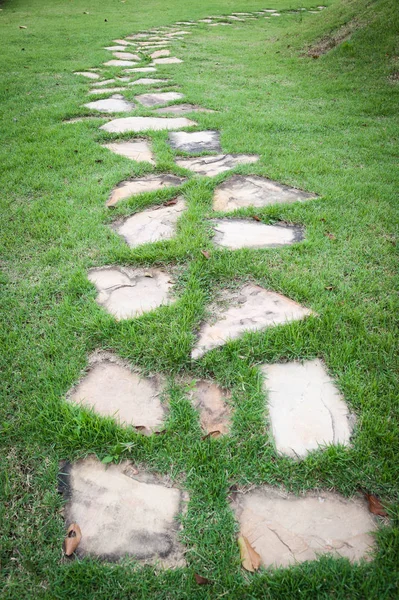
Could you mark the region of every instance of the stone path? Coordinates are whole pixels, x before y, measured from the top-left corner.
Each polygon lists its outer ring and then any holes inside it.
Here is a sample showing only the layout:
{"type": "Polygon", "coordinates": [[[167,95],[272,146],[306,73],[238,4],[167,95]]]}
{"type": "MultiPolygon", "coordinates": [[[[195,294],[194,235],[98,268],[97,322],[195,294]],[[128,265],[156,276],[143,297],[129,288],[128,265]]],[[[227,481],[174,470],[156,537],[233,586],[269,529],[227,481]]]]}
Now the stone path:
{"type": "MultiPolygon", "coordinates": [[[[179,235],[178,219],[190,208],[182,187],[190,178],[197,185],[197,176],[211,178],[245,165],[247,174],[231,174],[215,187],[211,209],[223,214],[206,222],[215,253],[241,250],[262,252],[298,243],[307,235],[303,227],[246,218],[234,218],[234,211],[312,200],[317,196],[249,172],[261,157],[253,154],[224,154],[219,130],[196,131],[197,123],[181,115],[198,112],[214,113],[210,108],[182,102],[184,93],[159,89],[140,92],[131,103],[122,94],[132,86],[168,86],[173,82],[162,77],[142,77],[141,73],[156,73],[166,65],[173,70],[184,61],[170,47],[203,27],[244,26],[247,20],[279,18],[283,14],[269,8],[254,12],[240,12],[203,18],[196,22],[187,21],[113,40],[104,50],[113,56],[99,68],[75,73],[93,82],[89,94],[109,96],[83,105],[99,113],[130,113],[144,106],[151,116],[130,115],[109,120],[100,129],[115,136],[102,147],[124,158],[157,167],[157,159],[147,138],[133,135],[148,131],[168,131],[168,146],[175,154],[176,166],[187,170],[187,177],[155,172],[122,182],[111,191],[107,204],[109,208],[138,195],[176,187],[176,196],[162,205],[155,204],[114,221],[112,227],[131,248],[168,240],[179,235]],[[119,134],[132,133],[132,139],[118,139],[119,134]]],[[[79,523],[83,537],[76,553],[113,561],[126,555],[167,568],[185,565],[184,550],[179,541],[179,517],[186,510],[187,494],[168,480],[127,462],[105,466],[93,457],[63,466],[60,481],[66,499],[65,524],[79,523]]],[[[327,553],[354,561],[367,556],[375,543],[372,533],[378,526],[361,498],[347,499],[329,492],[309,492],[298,497],[266,485],[236,491],[229,502],[241,532],[258,553],[264,566],[285,566],[327,553]]],[[[350,445],[355,420],[321,359],[259,365],[264,395],[264,419],[270,421],[270,433],[277,455],[303,461],[310,452],[323,452],[328,445],[350,445]]],[[[165,377],[159,373],[145,375],[115,354],[98,351],[90,357],[87,369],[65,398],[69,403],[115,421],[122,428],[132,428],[139,434],[154,435],[168,426],[168,394],[165,377]]],[[[318,315],[288,297],[253,282],[241,282],[236,289],[224,289],[208,310],[208,318],[199,325],[191,356],[194,362],[209,351],[219,352],[230,341],[240,347],[242,336],[318,315]]],[[[172,274],[162,269],[112,265],[92,268],[87,275],[97,292],[96,303],[114,320],[131,320],[158,309],[167,310],[176,299],[172,274]]],[[[234,403],[231,391],[220,388],[215,381],[203,379],[192,381],[185,375],[183,384],[190,383],[186,395],[195,410],[204,438],[230,435],[234,426],[234,403]]],[[[70,118],[71,123],[94,117],[70,118]]]]}

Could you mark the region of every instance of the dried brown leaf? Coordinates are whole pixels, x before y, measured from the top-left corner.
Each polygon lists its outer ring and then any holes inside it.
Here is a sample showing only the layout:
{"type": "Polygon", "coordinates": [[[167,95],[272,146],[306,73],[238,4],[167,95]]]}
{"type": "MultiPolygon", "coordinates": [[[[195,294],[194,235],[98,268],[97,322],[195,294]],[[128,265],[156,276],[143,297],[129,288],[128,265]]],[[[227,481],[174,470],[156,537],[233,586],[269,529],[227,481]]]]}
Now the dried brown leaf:
{"type": "Polygon", "coordinates": [[[209,260],[210,258],[210,254],[209,252],[205,250],[201,250],[202,255],[207,259],[209,260]]]}
{"type": "Polygon", "coordinates": [[[256,215],[255,214],[252,218],[256,221],[260,222],[261,220],[261,218],[256,215]]]}
{"type": "Polygon", "coordinates": [[[195,573],[194,576],[197,584],[200,585],[206,585],[211,583],[210,580],[195,573]]]}
{"type": "Polygon", "coordinates": [[[327,236],[325,237],[327,237],[331,240],[336,240],[336,236],[333,234],[328,232],[324,234],[327,236]]]}
{"type": "Polygon", "coordinates": [[[203,436],[202,439],[203,440],[207,439],[211,437],[213,438],[217,438],[221,436],[222,434],[220,430],[214,430],[203,436]]]}
{"type": "Polygon", "coordinates": [[[368,502],[369,511],[373,514],[383,517],[387,517],[388,515],[381,502],[378,498],[378,497],[372,494],[366,493],[365,495],[368,502]]]}
{"type": "Polygon", "coordinates": [[[71,556],[76,550],[81,540],[82,536],[80,528],[77,523],[72,523],[68,528],[66,537],[64,542],[65,552],[65,556],[71,556]]]}
{"type": "Polygon", "coordinates": [[[175,198],[176,199],[172,199],[163,203],[163,206],[168,207],[168,206],[172,206],[177,204],[177,199],[175,198]]]}
{"type": "Polygon", "coordinates": [[[254,549],[251,545],[248,540],[245,536],[240,536],[238,539],[238,545],[240,550],[241,562],[244,569],[250,572],[254,572],[259,569],[261,562],[261,557],[254,549]]]}

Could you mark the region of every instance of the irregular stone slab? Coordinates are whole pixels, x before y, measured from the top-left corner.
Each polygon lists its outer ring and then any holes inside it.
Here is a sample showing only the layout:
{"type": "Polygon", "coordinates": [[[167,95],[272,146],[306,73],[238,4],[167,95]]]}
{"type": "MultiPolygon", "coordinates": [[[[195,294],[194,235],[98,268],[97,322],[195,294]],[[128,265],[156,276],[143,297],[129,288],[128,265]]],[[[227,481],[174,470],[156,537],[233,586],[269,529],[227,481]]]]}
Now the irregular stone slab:
{"type": "Polygon", "coordinates": [[[120,45],[119,46],[115,45],[116,46],[112,46],[104,47],[104,49],[110,51],[115,52],[120,51],[124,51],[126,50],[126,46],[120,45]]]}
{"type": "Polygon", "coordinates": [[[251,220],[238,219],[236,220],[216,219],[211,221],[215,232],[213,243],[217,246],[225,247],[232,250],[243,248],[259,248],[276,247],[293,244],[303,239],[303,233],[301,229],[290,226],[276,225],[268,225],[251,220]]]}
{"type": "Polygon", "coordinates": [[[93,89],[89,90],[88,94],[98,95],[108,93],[112,93],[116,92],[125,91],[125,87],[115,87],[113,88],[103,88],[93,89]]]}
{"type": "Polygon", "coordinates": [[[247,284],[238,292],[224,293],[224,299],[228,307],[220,311],[215,308],[216,318],[210,323],[205,323],[201,326],[198,339],[191,354],[193,359],[197,359],[210,350],[223,345],[228,341],[236,339],[243,333],[249,331],[259,331],[269,327],[303,319],[308,315],[313,314],[311,310],[303,307],[292,300],[282,295],[253,284],[247,284]]]}
{"type": "Polygon", "coordinates": [[[138,68],[125,69],[124,72],[129,73],[141,73],[152,72],[156,72],[157,69],[154,67],[136,67],[138,68]]]}
{"type": "Polygon", "coordinates": [[[154,52],[150,55],[152,59],[163,58],[161,57],[166,57],[170,56],[170,50],[166,49],[162,49],[164,50],[158,50],[154,52]]]}
{"type": "Polygon", "coordinates": [[[110,113],[129,112],[135,108],[134,104],[124,99],[123,96],[115,95],[108,99],[99,100],[85,104],[84,106],[91,109],[97,110],[101,112],[110,113]]]}
{"type": "Polygon", "coordinates": [[[329,376],[323,363],[319,360],[314,360],[303,363],[296,362],[263,365],[261,369],[266,378],[264,387],[269,399],[268,404],[273,434],[278,452],[294,458],[303,458],[311,451],[328,444],[338,444],[349,445],[352,428],[350,423],[351,416],[342,397],[329,376]]]}
{"type": "Polygon", "coordinates": [[[266,178],[252,175],[246,176],[238,175],[234,175],[218,186],[215,191],[213,202],[213,209],[220,211],[231,212],[239,208],[243,208],[252,206],[257,207],[261,207],[281,203],[289,203],[311,199],[315,199],[316,195],[292,188],[266,178]]]}
{"type": "Polygon", "coordinates": [[[67,396],[67,400],[72,403],[79,404],[92,409],[101,415],[114,418],[122,425],[130,425],[138,427],[145,427],[147,432],[158,431],[163,428],[165,417],[165,409],[159,399],[164,386],[160,378],[156,376],[146,377],[132,371],[127,363],[108,353],[98,353],[91,357],[89,370],[78,384],[67,396]]]}
{"type": "Polygon", "coordinates": [[[151,192],[166,188],[180,185],[187,180],[184,178],[168,174],[152,174],[143,177],[122,182],[113,190],[107,203],[107,206],[113,206],[120,201],[145,192],[151,192]]]}
{"type": "Polygon", "coordinates": [[[336,557],[347,557],[352,563],[362,558],[370,558],[369,554],[376,542],[372,533],[377,529],[377,525],[363,498],[357,497],[350,499],[328,492],[310,492],[299,497],[266,485],[246,493],[237,493],[231,505],[240,526],[240,534],[245,536],[253,547],[260,555],[264,566],[283,567],[299,562],[314,560],[321,554],[331,554],[336,557]]]}
{"type": "Polygon", "coordinates": [[[239,154],[235,155],[229,154],[220,154],[222,155],[210,156],[206,156],[199,158],[177,158],[175,161],[178,166],[188,169],[198,174],[209,176],[214,176],[234,168],[239,165],[253,163],[259,160],[259,156],[255,155],[251,155],[239,154]]]}
{"type": "Polygon", "coordinates": [[[78,75],[83,76],[90,79],[99,79],[100,77],[101,76],[96,73],[90,72],[74,72],[75,75],[78,75]]]}
{"type": "Polygon", "coordinates": [[[202,23],[204,23],[209,24],[213,22],[212,19],[208,18],[204,18],[206,19],[201,19],[197,22],[202,23]]]}
{"type": "Polygon", "coordinates": [[[135,318],[160,306],[169,304],[169,292],[172,286],[169,273],[156,269],[145,269],[111,268],[105,267],[90,270],[88,278],[97,287],[98,295],[96,301],[118,320],[135,318]]]}
{"type": "Polygon", "coordinates": [[[125,40],[119,39],[115,39],[117,40],[113,40],[114,43],[119,44],[123,46],[125,46],[134,45],[130,42],[125,40]]]}
{"type": "Polygon", "coordinates": [[[199,411],[200,417],[200,423],[202,428],[207,434],[218,431],[223,435],[229,432],[231,425],[231,410],[228,402],[231,398],[231,394],[224,390],[219,386],[213,382],[205,380],[197,380],[190,394],[195,408],[199,411]]]}
{"type": "Polygon", "coordinates": [[[127,60],[122,60],[114,59],[116,60],[111,60],[104,63],[103,62],[104,66],[119,67],[125,67],[132,66],[138,62],[127,60]]]}
{"type": "Polygon", "coordinates": [[[108,123],[107,126],[102,127],[105,131],[117,133],[133,132],[137,132],[153,130],[174,130],[197,125],[197,123],[184,117],[176,118],[143,117],[142,117],[129,117],[125,118],[115,119],[108,123]]]}
{"type": "Polygon", "coordinates": [[[219,152],[221,151],[220,138],[220,133],[217,131],[181,132],[174,132],[169,134],[169,142],[172,148],[181,151],[192,153],[200,153],[206,151],[214,151],[219,152]]]}
{"type": "Polygon", "coordinates": [[[102,146],[117,154],[138,162],[148,162],[155,165],[155,160],[148,141],[144,140],[134,140],[132,141],[121,141],[105,144],[102,146]]]}
{"type": "Polygon", "coordinates": [[[177,221],[186,207],[184,198],[180,197],[175,205],[169,206],[160,206],[137,213],[127,219],[120,225],[116,226],[117,232],[124,237],[130,247],[136,247],[142,244],[155,242],[170,239],[175,236],[177,221]]]}
{"type": "Polygon", "coordinates": [[[206,112],[211,113],[215,112],[215,111],[201,107],[197,105],[189,104],[180,104],[176,105],[168,106],[167,107],[156,109],[156,114],[175,114],[179,115],[188,113],[193,112],[206,112]]]}
{"type": "Polygon", "coordinates": [[[132,86],[135,85],[152,85],[159,84],[159,85],[163,84],[167,84],[170,80],[151,78],[141,78],[137,80],[130,83],[128,84],[132,86]]]}
{"type": "Polygon", "coordinates": [[[231,20],[244,22],[244,19],[237,17],[233,15],[232,15],[225,17],[231,20]]]}
{"type": "Polygon", "coordinates": [[[133,54],[129,52],[121,52],[117,51],[113,53],[113,56],[118,59],[127,60],[139,61],[141,60],[139,56],[137,54],[133,54]]]}
{"type": "MultiPolygon", "coordinates": [[[[113,83],[117,80],[113,79],[109,79],[93,83],[92,85],[96,87],[100,87],[108,85],[111,83],[113,83]]],[[[108,91],[107,89],[106,91],[108,91]]]]}
{"type": "Polygon", "coordinates": [[[172,37],[184,35],[189,35],[193,33],[190,31],[175,31],[170,33],[165,34],[165,37],[169,38],[172,37]]]}
{"type": "Polygon", "coordinates": [[[77,551],[79,557],[90,556],[115,561],[128,555],[146,563],[157,563],[164,567],[181,567],[185,564],[183,552],[178,541],[179,522],[177,518],[188,498],[176,487],[172,487],[168,480],[144,471],[138,472],[134,465],[126,461],[119,464],[104,465],[93,456],[72,464],[64,464],[59,478],[66,498],[65,513],[66,524],[77,522],[83,535],[77,551]]]}
{"type": "Polygon", "coordinates": [[[167,58],[160,58],[154,59],[152,64],[156,65],[171,64],[176,64],[184,62],[182,60],[175,57],[169,57],[167,58]]]}
{"type": "Polygon", "coordinates": [[[172,101],[178,100],[184,97],[183,94],[175,92],[163,92],[159,93],[149,93],[136,96],[136,100],[141,104],[147,107],[157,106],[172,101]]]}

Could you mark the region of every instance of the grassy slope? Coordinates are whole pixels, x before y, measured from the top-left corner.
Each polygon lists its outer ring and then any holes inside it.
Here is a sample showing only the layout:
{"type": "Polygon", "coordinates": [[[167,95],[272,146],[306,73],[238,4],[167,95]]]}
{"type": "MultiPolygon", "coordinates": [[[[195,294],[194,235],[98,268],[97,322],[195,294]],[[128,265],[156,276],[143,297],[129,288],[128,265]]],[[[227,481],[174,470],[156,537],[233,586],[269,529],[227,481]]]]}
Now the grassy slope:
{"type": "MultiPolygon", "coordinates": [[[[321,15],[294,15],[220,28],[202,28],[176,52],[186,60],[180,67],[164,68],[190,100],[221,111],[217,114],[198,114],[197,122],[205,128],[221,128],[224,151],[260,153],[261,162],[240,170],[264,175],[320,194],[321,200],[303,205],[271,207],[255,211],[267,223],[281,218],[306,225],[307,239],[301,246],[279,250],[231,253],[213,250],[209,262],[198,251],[210,246],[206,222],[214,186],[228,176],[187,183],[184,191],[190,206],[175,240],[130,251],[104,224],[114,218],[155,202],[152,194],[127,202],[109,216],[103,204],[113,184],[147,170],[101,148],[97,142],[108,137],[98,130],[99,122],[63,126],[61,119],[89,111],[79,108],[86,98],[87,84],[71,72],[100,65],[108,55],[101,48],[113,39],[143,28],[213,14],[266,7],[263,2],[148,2],[16,0],[4,3],[0,16],[2,47],[1,107],[5,115],[1,144],[2,246],[1,302],[4,319],[1,424],[1,491],[3,498],[0,552],[5,598],[217,598],[380,598],[395,598],[398,594],[399,531],[397,527],[398,415],[395,345],[397,298],[393,292],[397,266],[394,239],[398,223],[394,191],[397,186],[397,88],[386,79],[396,67],[398,19],[394,1],[335,2],[321,15]],[[155,575],[151,568],[61,561],[63,525],[55,483],[59,459],[75,459],[91,452],[120,455],[123,442],[134,442],[131,451],[122,454],[180,479],[192,495],[184,531],[189,568],[155,575]],[[240,570],[232,516],[225,501],[229,485],[262,482],[284,485],[293,490],[322,487],[350,494],[362,486],[390,500],[394,525],[380,533],[376,561],[356,567],[330,558],[269,574],[264,572],[248,578],[240,570]],[[85,366],[89,352],[99,347],[113,349],[143,369],[213,377],[232,388],[235,413],[232,437],[201,442],[197,419],[178,380],[170,382],[171,409],[167,435],[147,439],[64,404],[63,397],[85,366]],[[315,453],[299,464],[277,456],[263,418],[265,408],[257,366],[261,362],[322,356],[358,419],[352,449],[335,448],[315,453]],[[249,278],[284,293],[318,312],[320,318],[247,336],[191,366],[188,356],[196,328],[216,290],[249,278]],[[135,321],[116,323],[94,303],[95,292],[85,276],[89,266],[111,264],[167,264],[175,269],[180,283],[178,303],[135,321]],[[305,46],[356,15],[366,26],[347,43],[316,61],[302,56],[305,46]],[[199,588],[192,580],[195,571],[215,581],[213,588],[199,588]]],[[[153,136],[160,171],[183,172],[176,168],[162,132],[153,136]]],[[[294,3],[281,0],[272,6],[290,9],[294,3]]],[[[157,203],[174,194],[168,190],[155,196],[157,203]]]]}

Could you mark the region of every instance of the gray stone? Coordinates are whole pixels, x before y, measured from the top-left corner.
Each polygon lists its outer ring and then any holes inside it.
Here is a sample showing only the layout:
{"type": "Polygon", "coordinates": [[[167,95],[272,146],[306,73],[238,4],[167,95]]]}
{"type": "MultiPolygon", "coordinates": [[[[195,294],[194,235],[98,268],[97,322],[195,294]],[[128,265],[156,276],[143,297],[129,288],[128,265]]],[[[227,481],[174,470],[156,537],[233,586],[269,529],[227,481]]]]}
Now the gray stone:
{"type": "Polygon", "coordinates": [[[176,36],[187,35],[189,35],[193,32],[189,31],[183,31],[179,30],[181,31],[176,31],[169,33],[165,34],[165,37],[170,38],[172,38],[176,36]]]}
{"type": "Polygon", "coordinates": [[[182,60],[175,57],[168,57],[166,58],[160,58],[154,59],[152,64],[157,65],[172,64],[176,64],[184,62],[182,60]]]}
{"type": "Polygon", "coordinates": [[[96,457],[90,457],[72,464],[64,464],[60,478],[63,483],[67,502],[65,506],[65,517],[67,526],[71,523],[78,523],[82,533],[82,538],[77,550],[77,555],[81,557],[88,556],[114,561],[123,558],[127,555],[145,563],[154,563],[165,568],[185,566],[184,555],[177,538],[180,527],[177,517],[184,507],[188,497],[166,479],[137,469],[133,464],[126,461],[119,464],[104,465],[96,457]]]}
{"type": "Polygon", "coordinates": [[[109,132],[115,133],[138,132],[153,130],[174,130],[197,125],[197,123],[184,117],[176,118],[144,117],[128,117],[126,118],[114,119],[101,128],[109,132]]]}
{"type": "Polygon", "coordinates": [[[136,67],[138,68],[125,69],[124,72],[129,73],[139,73],[156,72],[157,69],[154,67],[136,67]]]}
{"type": "Polygon", "coordinates": [[[177,158],[175,162],[179,166],[187,169],[204,176],[214,176],[241,165],[253,163],[259,160],[259,156],[255,155],[237,154],[238,155],[226,154],[220,154],[222,155],[210,156],[206,156],[198,158],[177,158]]]}
{"type": "Polygon", "coordinates": [[[351,433],[351,417],[345,402],[329,376],[323,363],[319,359],[302,363],[296,362],[263,365],[261,369],[266,378],[264,384],[264,388],[268,396],[268,402],[270,418],[277,451],[294,458],[303,458],[311,451],[329,444],[349,445],[351,433]]]}
{"type": "Polygon", "coordinates": [[[170,56],[170,50],[166,49],[161,49],[163,50],[158,50],[154,52],[150,55],[152,59],[163,58],[161,57],[166,57],[170,56]]]}
{"type": "Polygon", "coordinates": [[[330,492],[311,492],[297,496],[269,486],[263,486],[246,493],[236,493],[232,505],[233,510],[239,523],[240,535],[245,536],[261,558],[262,564],[267,567],[286,567],[292,564],[317,559],[320,554],[330,554],[335,557],[344,557],[353,562],[362,558],[370,559],[370,553],[375,545],[375,539],[373,535],[377,528],[376,520],[368,510],[365,500],[359,497],[348,499],[330,492]]]}
{"type": "Polygon", "coordinates": [[[99,100],[85,104],[84,106],[91,109],[97,110],[101,112],[110,113],[129,112],[134,109],[134,104],[126,100],[121,96],[112,96],[111,98],[99,100]]]}
{"type": "Polygon", "coordinates": [[[156,269],[134,269],[110,267],[90,269],[89,280],[97,287],[98,295],[96,301],[118,320],[135,318],[155,309],[162,305],[169,304],[169,292],[172,286],[169,273],[156,269]]]}
{"type": "Polygon", "coordinates": [[[149,93],[136,96],[136,100],[142,105],[147,107],[151,107],[164,104],[173,101],[178,100],[184,97],[183,94],[175,92],[162,92],[160,93],[149,93]]]}
{"type": "Polygon", "coordinates": [[[169,174],[151,174],[142,177],[122,182],[113,190],[107,202],[107,206],[114,206],[120,201],[145,192],[154,192],[166,188],[180,185],[187,180],[184,178],[169,174]]]}
{"type": "Polygon", "coordinates": [[[139,61],[141,60],[139,56],[137,54],[133,54],[129,52],[121,52],[117,51],[113,53],[113,56],[118,59],[126,60],[139,61]]]}
{"type": "Polygon", "coordinates": [[[268,225],[252,220],[251,221],[242,219],[232,220],[220,219],[211,221],[215,231],[213,242],[216,246],[221,246],[233,250],[243,248],[259,248],[276,247],[293,244],[303,238],[302,229],[281,225],[268,225]]]}
{"type": "Polygon", "coordinates": [[[219,309],[215,306],[213,312],[217,314],[211,321],[202,325],[200,329],[199,336],[191,355],[193,359],[197,359],[210,350],[220,346],[231,340],[237,339],[245,332],[261,331],[268,327],[303,319],[313,312],[301,306],[292,300],[282,295],[253,284],[247,284],[237,293],[225,292],[223,300],[227,308],[219,309]]]}
{"type": "Polygon", "coordinates": [[[213,203],[214,210],[231,212],[239,208],[252,207],[262,207],[279,203],[290,203],[315,198],[315,194],[311,194],[279,183],[262,177],[252,175],[246,176],[238,175],[234,175],[218,186],[215,191],[213,203]]]}
{"type": "Polygon", "coordinates": [[[120,45],[119,46],[115,45],[116,46],[112,46],[104,47],[104,49],[112,52],[125,51],[126,51],[126,46],[120,45]]]}
{"type": "Polygon", "coordinates": [[[213,432],[218,432],[222,435],[229,433],[231,426],[231,410],[228,403],[232,395],[213,382],[206,380],[198,380],[191,391],[190,395],[194,406],[199,412],[201,426],[205,433],[209,434],[213,432]]]}
{"type": "MultiPolygon", "coordinates": [[[[93,86],[98,87],[106,86],[111,83],[115,83],[116,80],[114,79],[108,79],[98,82],[92,83],[93,86]]],[[[107,91],[109,90],[104,90],[107,91]]]]}
{"type": "Polygon", "coordinates": [[[116,227],[117,232],[124,237],[130,247],[136,247],[142,244],[171,239],[175,235],[177,222],[182,213],[186,207],[184,199],[180,197],[175,205],[167,206],[160,206],[139,212],[128,218],[120,225],[116,227]]]}
{"type": "Polygon", "coordinates": [[[169,81],[164,79],[150,78],[141,78],[137,80],[130,83],[129,84],[130,86],[137,85],[154,85],[159,84],[159,85],[163,84],[167,84],[169,81]]]}
{"type": "Polygon", "coordinates": [[[117,154],[138,162],[148,162],[155,165],[154,157],[148,141],[136,139],[132,141],[120,141],[104,144],[104,147],[117,154]]]}
{"type": "Polygon", "coordinates": [[[217,131],[198,131],[194,132],[174,132],[169,134],[169,142],[172,148],[190,153],[201,153],[205,151],[212,151],[219,152],[221,151],[220,140],[220,133],[217,131]]]}
{"type": "Polygon", "coordinates": [[[99,95],[109,93],[114,93],[116,92],[125,91],[125,87],[115,87],[113,88],[98,88],[89,90],[89,94],[95,95],[99,95]]]}
{"type": "Polygon", "coordinates": [[[117,67],[130,67],[136,64],[137,64],[137,62],[128,60],[122,60],[114,59],[104,63],[103,62],[104,66],[117,67]]]}
{"type": "Polygon", "coordinates": [[[204,112],[211,113],[215,112],[215,111],[201,107],[197,105],[189,104],[179,104],[156,109],[155,113],[160,114],[173,114],[180,115],[192,112],[204,112]]]}
{"type": "Polygon", "coordinates": [[[75,75],[78,75],[83,76],[89,79],[99,79],[100,77],[101,76],[96,73],[90,72],[74,72],[75,75]]]}

